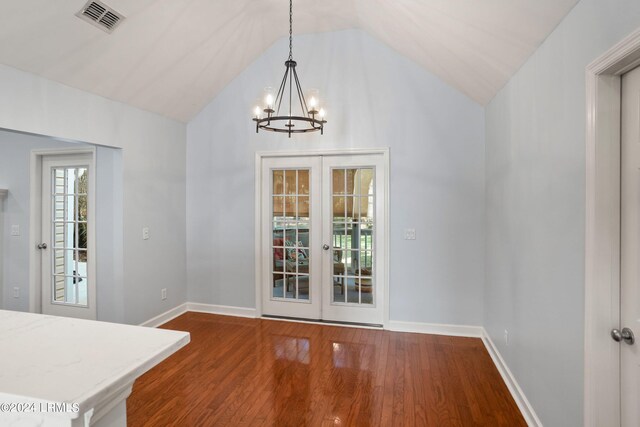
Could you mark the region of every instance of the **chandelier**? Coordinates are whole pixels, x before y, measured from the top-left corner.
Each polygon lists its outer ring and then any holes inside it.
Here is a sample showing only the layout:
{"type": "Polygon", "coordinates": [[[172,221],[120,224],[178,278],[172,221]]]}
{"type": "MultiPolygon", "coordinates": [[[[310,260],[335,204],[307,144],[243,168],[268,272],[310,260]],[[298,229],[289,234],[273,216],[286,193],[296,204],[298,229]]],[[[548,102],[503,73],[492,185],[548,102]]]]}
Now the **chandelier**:
{"type": "Polygon", "coordinates": [[[290,0],[289,19],[290,28],[289,35],[289,56],[285,63],[286,71],[275,96],[271,88],[266,88],[262,107],[256,104],[253,120],[256,124],[256,133],[263,130],[288,134],[289,138],[295,133],[303,133],[319,131],[322,135],[325,122],[325,109],[320,107],[318,93],[314,90],[309,93],[310,97],[308,105],[303,92],[296,70],[297,63],[293,60],[292,51],[292,29],[293,23],[292,0],[290,0]]]}

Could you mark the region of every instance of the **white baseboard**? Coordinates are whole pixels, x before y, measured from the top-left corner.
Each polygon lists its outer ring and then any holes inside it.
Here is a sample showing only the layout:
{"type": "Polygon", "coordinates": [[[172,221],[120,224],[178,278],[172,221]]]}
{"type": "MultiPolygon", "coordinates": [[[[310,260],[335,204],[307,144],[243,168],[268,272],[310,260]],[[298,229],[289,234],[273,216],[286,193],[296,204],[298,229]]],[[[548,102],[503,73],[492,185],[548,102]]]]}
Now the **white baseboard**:
{"type": "Polygon", "coordinates": [[[187,305],[187,311],[232,316],[250,318],[257,318],[257,313],[256,309],[251,308],[227,306],[189,302],[187,305]]]}
{"type": "Polygon", "coordinates": [[[187,307],[187,303],[184,303],[167,311],[159,315],[140,324],[139,326],[151,327],[154,328],[159,326],[183,314],[188,311],[187,307]]]}
{"type": "Polygon", "coordinates": [[[144,322],[138,325],[142,326],[155,328],[187,312],[196,312],[232,316],[250,318],[257,318],[256,309],[238,307],[217,305],[198,303],[187,302],[182,304],[167,311],[144,322]]]}
{"type": "Polygon", "coordinates": [[[520,410],[528,425],[532,427],[542,427],[542,424],[528,400],[495,345],[486,330],[482,327],[482,339],[492,359],[520,410]]]}
{"type": "Polygon", "coordinates": [[[482,338],[484,330],[481,326],[453,325],[443,324],[435,324],[414,322],[398,321],[390,320],[385,329],[398,332],[407,332],[429,334],[454,336],[469,337],[482,338]]]}

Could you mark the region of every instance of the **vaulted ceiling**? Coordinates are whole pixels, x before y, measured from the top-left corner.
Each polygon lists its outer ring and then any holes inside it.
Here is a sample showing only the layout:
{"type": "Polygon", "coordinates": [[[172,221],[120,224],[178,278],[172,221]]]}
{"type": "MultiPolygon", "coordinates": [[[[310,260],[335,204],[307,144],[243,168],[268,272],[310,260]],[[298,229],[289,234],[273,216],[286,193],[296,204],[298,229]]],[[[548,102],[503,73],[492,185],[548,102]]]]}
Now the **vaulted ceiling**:
{"type": "MultiPolygon", "coordinates": [[[[0,63],[33,73],[55,81],[182,121],[190,120],[228,83],[279,38],[288,35],[288,2],[283,0],[102,0],[125,16],[126,20],[110,35],[73,16],[85,4],[85,0],[0,0],[0,63]]],[[[575,4],[578,0],[294,0],[295,33],[307,33],[359,28],[421,65],[480,104],[485,104],[493,97],[575,4]]]]}

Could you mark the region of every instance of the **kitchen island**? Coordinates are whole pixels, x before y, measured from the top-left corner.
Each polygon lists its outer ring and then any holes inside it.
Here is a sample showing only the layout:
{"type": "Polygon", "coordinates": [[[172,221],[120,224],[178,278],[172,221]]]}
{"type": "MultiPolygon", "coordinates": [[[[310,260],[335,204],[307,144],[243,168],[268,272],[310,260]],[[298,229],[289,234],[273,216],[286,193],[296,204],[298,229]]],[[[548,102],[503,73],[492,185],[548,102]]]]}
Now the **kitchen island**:
{"type": "Polygon", "coordinates": [[[4,426],[99,427],[126,427],[126,400],[130,393],[135,379],[189,343],[190,335],[184,332],[11,311],[0,310],[0,425],[4,426]]]}

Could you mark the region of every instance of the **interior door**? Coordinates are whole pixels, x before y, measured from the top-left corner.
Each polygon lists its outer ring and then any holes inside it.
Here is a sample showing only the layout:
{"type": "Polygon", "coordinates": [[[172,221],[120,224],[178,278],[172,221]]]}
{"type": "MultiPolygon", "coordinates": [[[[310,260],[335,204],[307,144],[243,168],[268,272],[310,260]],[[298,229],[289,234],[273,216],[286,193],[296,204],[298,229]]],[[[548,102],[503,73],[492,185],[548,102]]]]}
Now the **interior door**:
{"type": "Polygon", "coordinates": [[[620,325],[611,334],[621,345],[620,357],[621,361],[620,371],[621,383],[621,420],[623,426],[637,426],[640,418],[640,351],[632,336],[640,331],[640,292],[638,288],[640,280],[640,114],[640,67],[622,76],[621,175],[621,314],[620,325]]]}
{"type": "Polygon", "coordinates": [[[284,158],[267,158],[262,161],[261,219],[262,227],[262,265],[263,279],[262,300],[263,314],[267,315],[321,320],[321,233],[322,229],[321,214],[321,157],[286,157],[284,158]]]}
{"type": "Polygon", "coordinates": [[[75,155],[73,156],[54,156],[44,157],[42,163],[42,236],[40,245],[41,255],[42,312],[46,314],[91,319],[96,319],[95,230],[94,216],[95,182],[93,155],[75,155]]]}
{"type": "Polygon", "coordinates": [[[323,251],[323,319],[328,320],[382,325],[384,320],[385,260],[385,164],[383,155],[348,155],[323,157],[323,251]]]}

